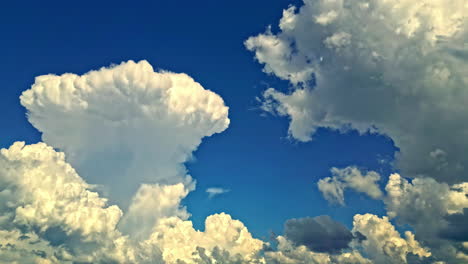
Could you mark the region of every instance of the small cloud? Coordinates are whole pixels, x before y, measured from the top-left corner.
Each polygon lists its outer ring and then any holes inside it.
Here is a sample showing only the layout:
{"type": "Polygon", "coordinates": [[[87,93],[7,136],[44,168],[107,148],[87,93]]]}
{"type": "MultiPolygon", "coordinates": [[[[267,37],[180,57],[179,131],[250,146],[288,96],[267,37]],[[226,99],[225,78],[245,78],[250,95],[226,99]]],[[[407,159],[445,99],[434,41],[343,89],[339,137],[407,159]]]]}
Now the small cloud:
{"type": "Polygon", "coordinates": [[[220,188],[214,187],[210,187],[212,188],[207,188],[206,191],[208,194],[209,198],[213,198],[214,196],[229,192],[231,190],[227,189],[220,188]]]}

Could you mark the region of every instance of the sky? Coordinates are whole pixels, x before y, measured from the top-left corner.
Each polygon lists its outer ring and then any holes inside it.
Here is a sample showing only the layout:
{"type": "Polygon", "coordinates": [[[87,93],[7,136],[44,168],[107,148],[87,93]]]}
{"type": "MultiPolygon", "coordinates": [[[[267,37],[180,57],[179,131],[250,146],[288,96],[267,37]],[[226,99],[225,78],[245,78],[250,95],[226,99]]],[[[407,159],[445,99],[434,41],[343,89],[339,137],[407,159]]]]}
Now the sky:
{"type": "Polygon", "coordinates": [[[0,263],[463,263],[468,262],[467,197],[468,101],[468,6],[464,0],[445,1],[397,0],[210,1],[185,1],[82,1],[71,4],[60,1],[5,3],[0,11],[1,94],[0,99],[0,212],[0,263]]]}

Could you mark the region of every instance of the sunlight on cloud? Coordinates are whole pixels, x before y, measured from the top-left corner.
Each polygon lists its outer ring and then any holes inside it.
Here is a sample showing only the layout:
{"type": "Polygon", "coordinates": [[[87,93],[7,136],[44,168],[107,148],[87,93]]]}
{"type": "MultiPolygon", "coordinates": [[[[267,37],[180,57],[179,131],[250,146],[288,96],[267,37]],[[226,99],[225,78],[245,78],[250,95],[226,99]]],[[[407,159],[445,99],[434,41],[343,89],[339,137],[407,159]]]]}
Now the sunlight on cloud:
{"type": "Polygon", "coordinates": [[[183,163],[191,159],[192,152],[197,149],[203,137],[222,132],[229,126],[228,109],[220,96],[206,89],[185,74],[178,74],[165,71],[155,72],[150,64],[145,61],[135,62],[129,61],[118,65],[89,72],[81,76],[69,73],[58,76],[50,74],[37,77],[32,87],[21,95],[21,103],[28,111],[28,120],[40,131],[44,142],[67,153],[67,158],[86,180],[93,184],[102,184],[112,200],[125,207],[142,183],[153,183],[176,184],[184,181],[188,187],[192,183],[183,163]]]}

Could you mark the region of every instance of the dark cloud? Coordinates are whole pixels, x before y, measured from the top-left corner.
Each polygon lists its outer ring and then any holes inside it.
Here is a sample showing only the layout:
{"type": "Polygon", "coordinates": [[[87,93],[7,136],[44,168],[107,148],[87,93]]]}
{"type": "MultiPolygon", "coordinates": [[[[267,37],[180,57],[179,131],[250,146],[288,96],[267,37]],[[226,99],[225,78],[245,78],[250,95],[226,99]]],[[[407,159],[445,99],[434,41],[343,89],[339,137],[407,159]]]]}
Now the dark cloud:
{"type": "Polygon", "coordinates": [[[444,218],[448,223],[447,227],[446,227],[439,233],[440,237],[450,240],[463,242],[468,240],[468,208],[464,208],[462,213],[448,215],[444,218]]]}
{"type": "Polygon", "coordinates": [[[328,252],[332,253],[340,251],[340,250],[348,247],[348,245],[354,237],[352,233],[345,226],[340,223],[335,221],[328,216],[319,216],[313,218],[309,217],[296,219],[291,219],[286,221],[285,226],[284,235],[292,242],[297,245],[303,245],[309,248],[310,250],[318,252],[328,252]]]}

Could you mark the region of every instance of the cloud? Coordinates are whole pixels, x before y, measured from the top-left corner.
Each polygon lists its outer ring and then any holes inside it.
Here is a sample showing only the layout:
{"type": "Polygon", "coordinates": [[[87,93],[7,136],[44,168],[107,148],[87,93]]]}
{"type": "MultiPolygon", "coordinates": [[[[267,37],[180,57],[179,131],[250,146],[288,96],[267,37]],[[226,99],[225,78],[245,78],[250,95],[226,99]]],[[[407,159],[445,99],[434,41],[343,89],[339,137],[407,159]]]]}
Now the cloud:
{"type": "Polygon", "coordinates": [[[122,216],[122,212],[116,205],[108,206],[106,199],[101,198],[97,193],[90,190],[91,186],[82,180],[75,171],[65,160],[65,155],[42,143],[27,145],[21,142],[17,142],[8,149],[1,149],[0,154],[0,178],[1,194],[0,209],[2,217],[0,223],[0,230],[9,237],[16,236],[37,240],[39,244],[31,243],[29,248],[23,243],[18,243],[15,248],[23,253],[16,259],[21,262],[23,258],[27,260],[34,254],[33,250],[43,250],[48,259],[56,259],[60,262],[97,262],[111,260],[122,262],[131,262],[138,261],[138,256],[133,254],[132,243],[117,230],[116,226],[122,216]]]}
{"type": "MultiPolygon", "coordinates": [[[[355,239],[349,230],[328,217],[295,219],[290,223],[294,236],[288,236],[285,229],[285,236],[277,236],[276,240],[278,243],[277,250],[264,252],[267,263],[276,264],[297,264],[301,263],[334,264],[352,263],[354,264],[387,263],[414,263],[427,261],[431,261],[431,253],[428,249],[421,247],[420,243],[415,239],[414,234],[409,231],[405,231],[405,238],[401,237],[387,217],[380,217],[371,214],[357,215],[354,216],[352,232],[356,234],[355,239]],[[338,243],[332,242],[338,247],[332,247],[332,252],[319,252],[304,244],[297,243],[297,237],[300,240],[305,237],[310,240],[319,245],[322,238],[326,237],[322,243],[327,244],[330,242],[327,238],[333,238],[328,234],[322,234],[318,232],[314,235],[307,231],[308,228],[313,230],[318,228],[316,222],[328,223],[326,225],[335,230],[335,234],[341,233],[340,237],[344,237],[343,234],[347,234],[346,243],[338,243]],[[357,234],[361,237],[365,237],[365,239],[358,239],[357,234]]],[[[324,228],[323,226],[317,229],[324,228]]]]}
{"type": "Polygon", "coordinates": [[[382,198],[383,194],[377,183],[380,179],[380,175],[376,172],[370,171],[363,175],[359,169],[351,166],[343,169],[333,168],[331,169],[332,177],[327,177],[319,180],[317,184],[320,191],[329,202],[336,203],[341,205],[345,205],[344,196],[344,191],[346,188],[350,188],[358,192],[361,192],[366,194],[373,199],[378,199],[382,198]]]}
{"type": "Polygon", "coordinates": [[[193,229],[190,214],[181,202],[195,187],[195,182],[187,173],[183,163],[189,159],[204,137],[223,131],[229,125],[228,110],[221,98],[213,92],[206,90],[187,75],[167,72],[155,72],[146,60],[137,63],[130,61],[120,65],[93,71],[80,76],[73,74],[39,76],[30,90],[24,91],[20,102],[27,108],[29,121],[42,132],[43,141],[64,152],[59,152],[45,143],[30,145],[18,142],[7,149],[2,149],[0,157],[0,234],[11,240],[18,238],[25,243],[8,244],[5,250],[0,246],[0,258],[27,263],[176,263],[265,263],[258,253],[264,246],[264,242],[253,238],[245,226],[225,213],[208,216],[204,232],[193,229]],[[129,207],[124,213],[118,205],[108,205],[108,201],[94,190],[107,187],[112,201],[129,207]],[[85,175],[90,184],[78,175],[77,171],[85,175]]]}
{"type": "Polygon", "coordinates": [[[458,213],[452,214],[445,216],[445,220],[448,222],[447,227],[440,231],[439,235],[443,238],[463,242],[468,242],[468,208],[464,208],[462,213],[458,213]]]}
{"type": "Polygon", "coordinates": [[[203,138],[224,131],[229,126],[228,109],[220,96],[204,88],[187,75],[163,71],[155,72],[147,61],[134,62],[129,61],[111,67],[89,72],[80,76],[70,73],[57,76],[52,74],[37,77],[32,87],[21,95],[21,104],[28,110],[28,120],[40,131],[44,142],[67,153],[67,159],[89,183],[102,185],[113,201],[124,207],[129,206],[130,199],[142,183],[153,184],[176,184],[182,182],[191,185],[190,178],[183,163],[191,158],[192,153],[198,146],[203,138]]]}
{"type": "Polygon", "coordinates": [[[468,111],[465,106],[468,99],[468,79],[466,75],[468,50],[466,43],[468,39],[468,6],[464,0],[447,1],[439,0],[432,1],[394,0],[385,1],[371,0],[357,1],[352,3],[348,1],[304,0],[304,4],[299,8],[292,6],[285,10],[279,24],[280,31],[276,33],[268,29],[265,33],[250,37],[244,45],[254,53],[258,62],[264,65],[264,71],[290,82],[293,86],[292,92],[285,93],[271,88],[263,93],[263,109],[290,118],[289,135],[300,141],[309,141],[317,129],[321,127],[342,131],[353,129],[363,133],[369,131],[389,136],[399,149],[396,163],[402,174],[409,177],[428,176],[451,184],[463,181],[467,173],[468,163],[466,157],[468,125],[465,121],[468,111]]]}
{"type": "Polygon", "coordinates": [[[163,259],[168,263],[179,263],[176,261],[182,261],[182,263],[219,263],[214,260],[225,259],[226,262],[218,262],[222,263],[261,263],[263,262],[257,254],[264,246],[264,242],[253,238],[243,223],[237,220],[233,220],[229,215],[222,213],[209,216],[205,222],[205,232],[195,230],[190,221],[184,221],[177,217],[166,218],[157,225],[148,241],[158,245],[163,249],[163,259]],[[207,261],[209,259],[214,262],[207,261]]]}
{"type": "Polygon", "coordinates": [[[314,218],[306,217],[307,218],[291,219],[286,221],[284,231],[284,236],[296,246],[305,245],[310,251],[334,253],[343,249],[348,248],[348,245],[354,237],[352,233],[342,224],[333,220],[328,216],[319,216],[314,218]]]}
{"type": "Polygon", "coordinates": [[[395,229],[393,225],[389,222],[387,217],[380,218],[377,216],[371,214],[359,215],[360,214],[354,216],[353,226],[353,231],[359,232],[367,238],[360,243],[363,249],[369,256],[373,260],[377,263],[407,263],[407,256],[410,254],[418,256],[420,259],[429,257],[431,254],[428,249],[422,248],[419,243],[414,237],[414,234],[409,231],[405,231],[405,238],[401,238],[400,234],[395,229]]]}
{"type": "Polygon", "coordinates": [[[314,264],[371,264],[372,262],[368,259],[364,258],[359,252],[355,250],[338,254],[332,254],[316,252],[310,250],[305,246],[294,246],[294,244],[283,236],[279,236],[275,239],[278,241],[278,250],[266,252],[265,255],[268,264],[303,264],[307,263],[314,264]]]}
{"type": "Polygon", "coordinates": [[[418,178],[414,179],[410,182],[397,174],[392,174],[390,177],[386,187],[387,195],[384,200],[387,208],[387,212],[389,216],[396,219],[398,223],[410,225],[414,230],[419,240],[427,246],[431,248],[433,255],[448,262],[458,262],[457,257],[460,252],[461,242],[457,242],[452,235],[455,233],[462,234],[464,229],[460,226],[455,225],[463,216],[464,208],[468,208],[468,190],[466,183],[449,186],[447,183],[440,183],[431,178],[418,178]],[[449,241],[445,239],[451,239],[455,241],[449,241]]]}
{"type": "Polygon", "coordinates": [[[224,213],[208,216],[205,223],[205,232],[195,230],[185,208],[180,205],[181,200],[187,195],[188,191],[182,183],[164,186],[160,185],[142,185],[129,210],[123,218],[121,209],[114,205],[108,206],[106,200],[91,190],[91,186],[87,184],[65,160],[65,155],[42,143],[27,145],[18,141],[9,148],[0,150],[0,183],[1,189],[0,212],[2,216],[0,220],[0,259],[30,263],[41,261],[45,263],[175,263],[199,263],[203,259],[209,263],[220,261],[224,263],[264,263],[259,253],[265,245],[263,241],[253,238],[243,223],[224,213]],[[123,226],[131,229],[131,236],[123,235],[118,225],[119,221],[124,221],[123,226]]]}
{"type": "Polygon", "coordinates": [[[212,188],[207,188],[206,191],[208,194],[209,198],[213,198],[214,196],[229,192],[231,190],[222,188],[214,187],[210,187],[212,188]]]}

